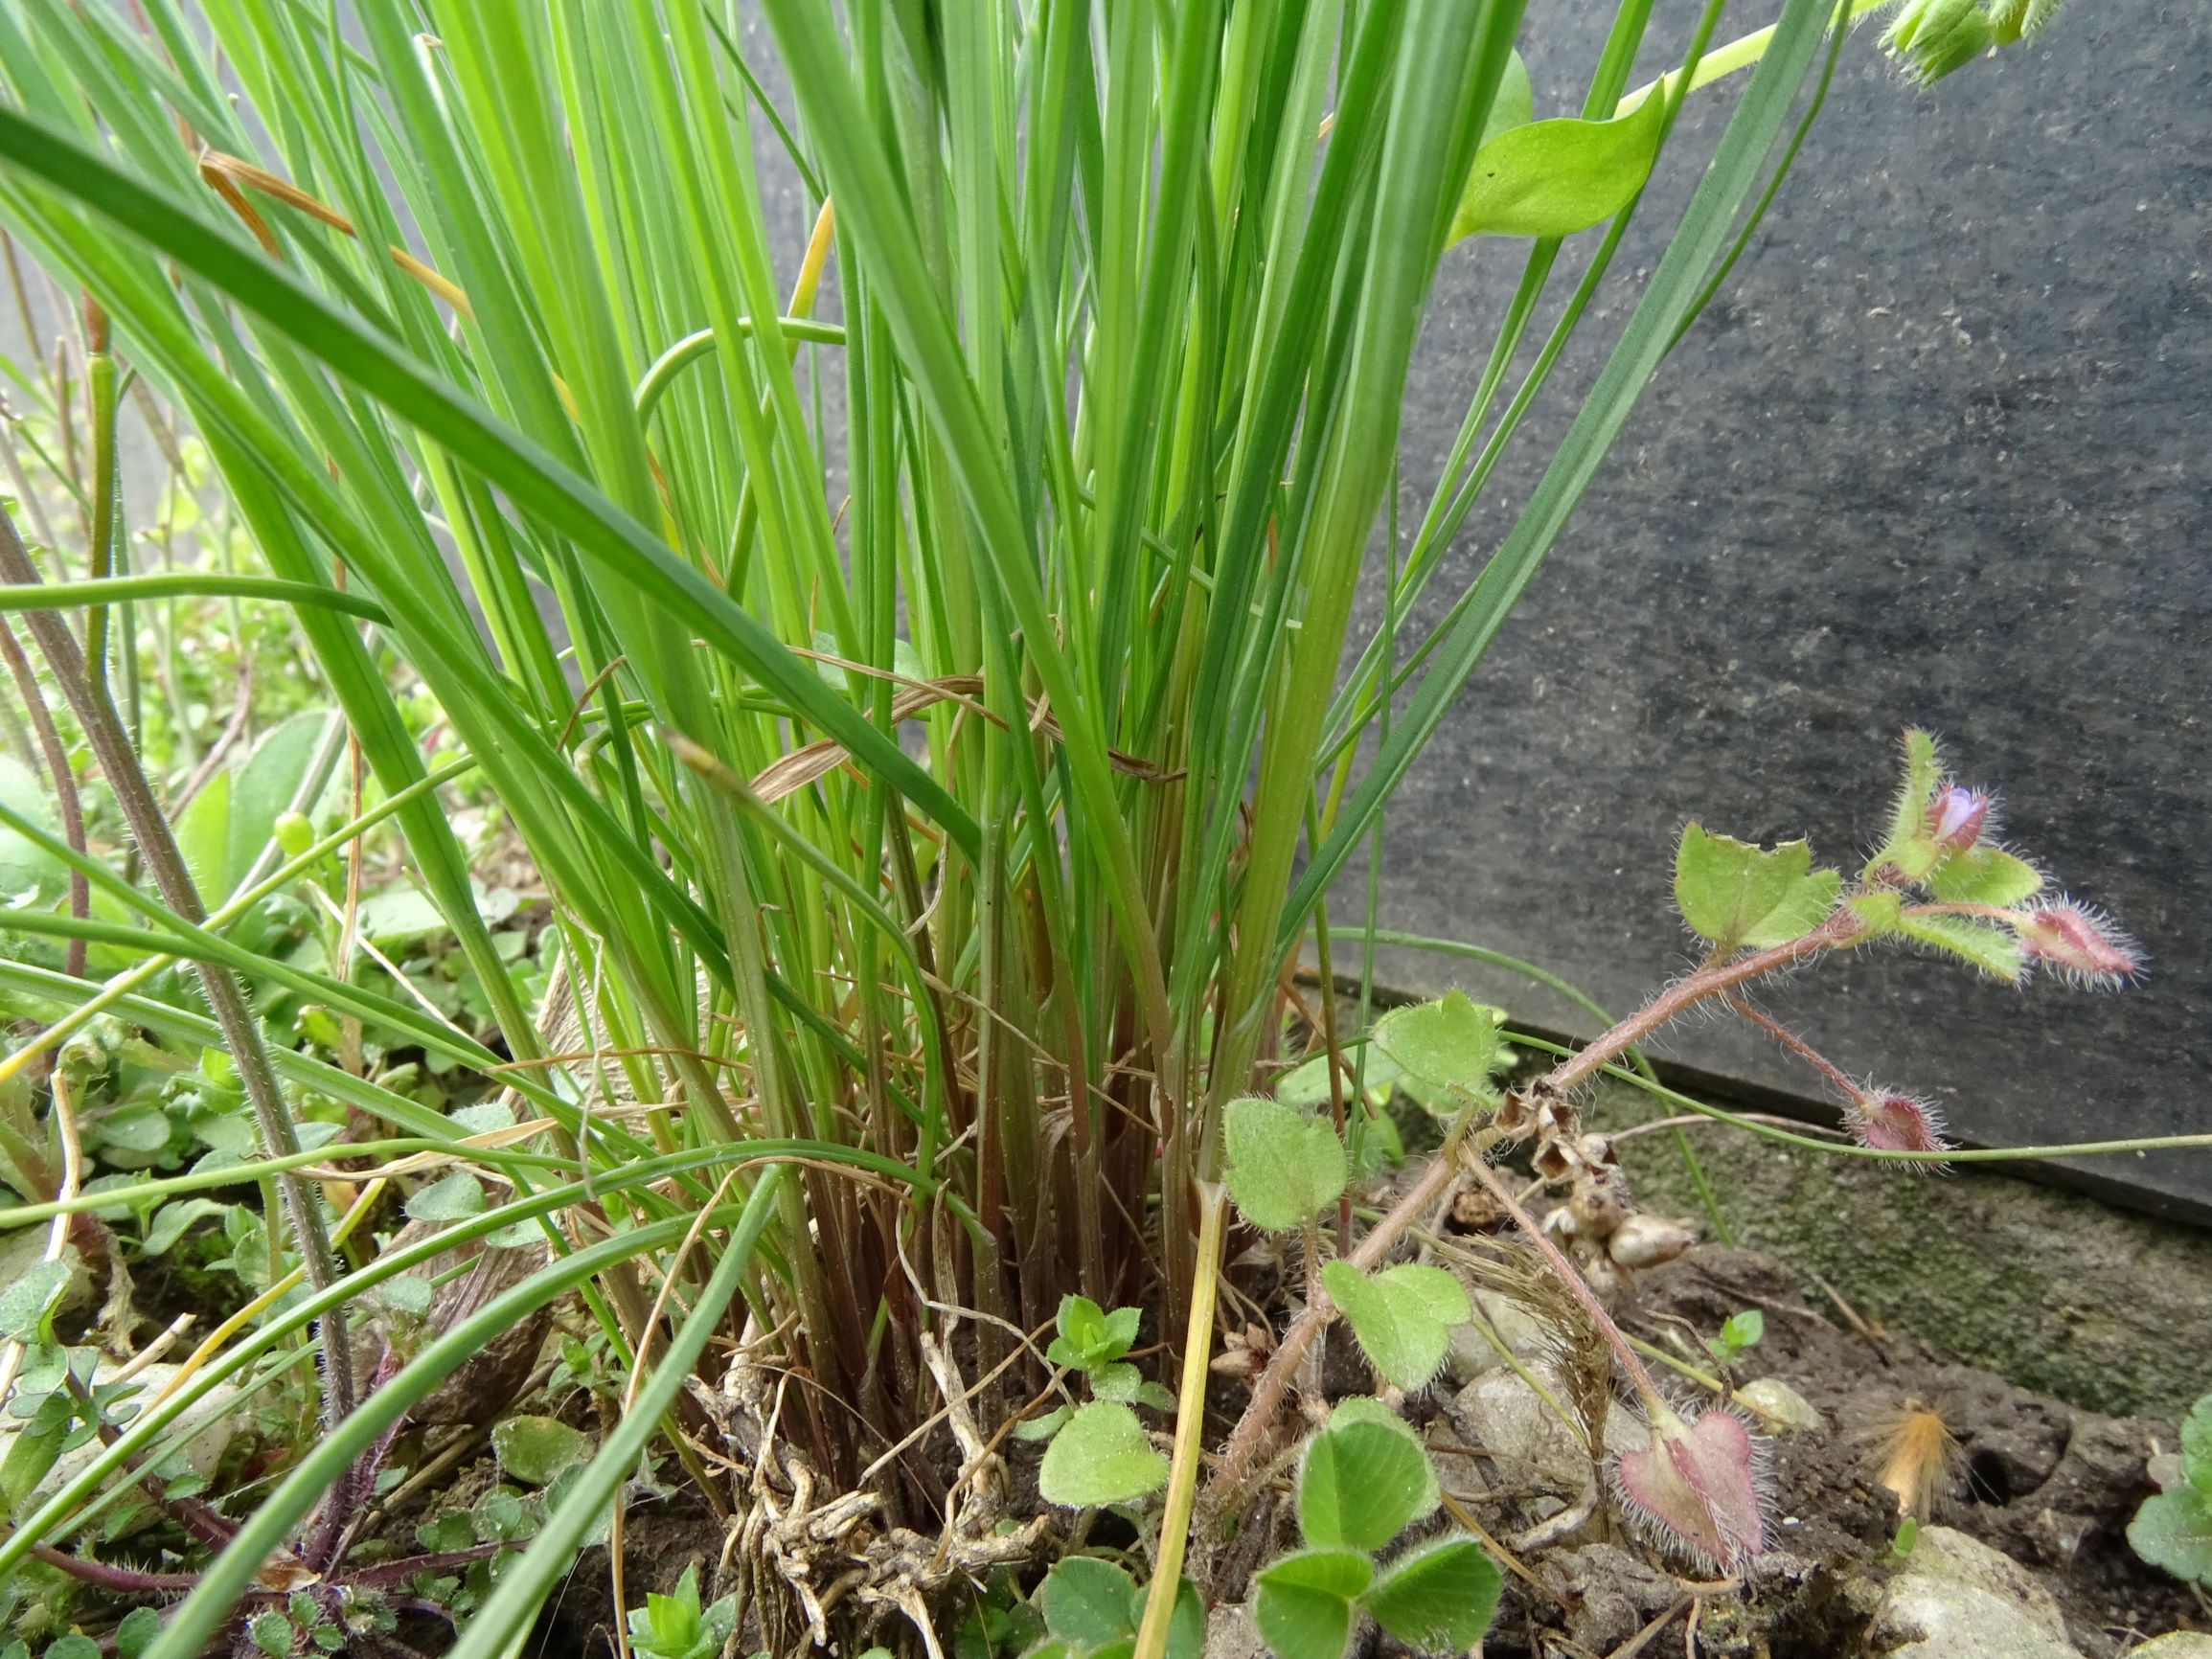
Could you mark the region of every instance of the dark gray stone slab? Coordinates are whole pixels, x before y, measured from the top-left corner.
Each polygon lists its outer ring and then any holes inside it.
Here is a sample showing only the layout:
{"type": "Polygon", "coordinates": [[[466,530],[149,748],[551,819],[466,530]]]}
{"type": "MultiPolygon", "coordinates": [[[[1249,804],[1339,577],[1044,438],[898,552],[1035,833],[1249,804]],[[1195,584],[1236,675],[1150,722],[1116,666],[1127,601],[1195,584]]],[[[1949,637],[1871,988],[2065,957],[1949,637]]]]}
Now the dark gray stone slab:
{"type": "MultiPolygon", "coordinates": [[[[2202,1130],[2210,1125],[2212,693],[2212,475],[2205,419],[2212,375],[2212,8],[2141,0],[2083,0],[2041,38],[1920,92],[1856,36],[1798,169],[1725,293],[1665,367],[1555,554],[1415,771],[1389,819],[1380,902],[1384,925],[1476,942],[1539,961],[1622,1011],[1688,961],[1669,895],[1672,844],[1683,820],[1767,840],[1804,833],[1833,861],[1864,854],[1884,815],[1897,732],[1914,722],[1944,735],[1966,779],[2002,789],[2008,836],[2128,923],[2153,959],[2149,982],[2123,996],[2006,988],[1891,952],[1823,966],[1768,999],[1851,1071],[1932,1095],[1966,1138],[2025,1144],[2202,1130]]],[[[1486,243],[1448,254],[1420,357],[1404,441],[1408,523],[1417,520],[1519,265],[1519,244],[1486,243]]],[[[1505,533],[1565,421],[1554,398],[1454,547],[1424,620],[1432,622],[1505,533]]],[[[1610,9],[1534,6],[1527,48],[1542,113],[1572,108],[1610,9]]],[[[1649,267],[1734,99],[1707,91],[1686,114],[1687,140],[1650,193],[1621,266],[1649,267]]],[[[1750,1082],[1805,1086],[1757,1033],[1708,1021],[1674,1033],[1670,1052],[1750,1082]]],[[[2212,1154],[2183,1153],[2100,1163],[2153,1206],[2212,1216],[2212,1154]]],[[[1414,987],[1464,982],[1547,1023],[1586,1031],[1589,1019],[1527,986],[1394,952],[1385,974],[1414,987]]],[[[1561,380],[1585,385],[1633,301],[1616,283],[1561,380]]],[[[1661,4],[1649,70],[1680,48],[1693,7],[1661,4]]],[[[1358,916],[1357,879],[1338,892],[1338,922],[1358,916]]]]}

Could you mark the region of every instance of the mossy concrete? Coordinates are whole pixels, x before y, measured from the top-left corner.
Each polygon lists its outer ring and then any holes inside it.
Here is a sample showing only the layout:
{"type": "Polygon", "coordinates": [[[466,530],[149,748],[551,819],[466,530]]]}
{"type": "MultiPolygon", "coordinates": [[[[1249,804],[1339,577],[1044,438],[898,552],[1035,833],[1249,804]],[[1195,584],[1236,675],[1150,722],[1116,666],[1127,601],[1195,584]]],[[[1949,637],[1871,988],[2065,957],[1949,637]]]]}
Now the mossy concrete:
{"type": "MultiPolygon", "coordinates": [[[[1722,1127],[1688,1131],[1735,1242],[1769,1253],[1804,1274],[1809,1305],[1834,1311],[1821,1279],[1870,1323],[1908,1332],[1948,1354],[2076,1404],[2106,1413],[2177,1419],[2212,1385],[2212,1233],[2120,1210],[2087,1195],[1970,1166],[1947,1175],[1913,1176],[1889,1164],[1825,1155],[1722,1127]]],[[[1704,1214],[1670,1135],[1633,1137],[1618,1148],[1641,1206],[1686,1219],[1704,1214]]],[[[1619,1086],[1592,1102],[1592,1122],[1614,1129],[1653,1116],[1647,1097],[1619,1086]]]]}

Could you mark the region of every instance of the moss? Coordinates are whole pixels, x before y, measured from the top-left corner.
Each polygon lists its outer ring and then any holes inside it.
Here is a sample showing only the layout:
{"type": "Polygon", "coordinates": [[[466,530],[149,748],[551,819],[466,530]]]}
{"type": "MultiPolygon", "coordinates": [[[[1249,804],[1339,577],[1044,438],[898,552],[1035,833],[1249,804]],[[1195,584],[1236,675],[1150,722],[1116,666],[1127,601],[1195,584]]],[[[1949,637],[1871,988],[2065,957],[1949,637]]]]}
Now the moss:
{"type": "MultiPolygon", "coordinates": [[[[2212,1383],[2212,1235],[2117,1210],[2097,1199],[1969,1168],[1944,1177],[1917,1177],[1876,1163],[1828,1157],[1718,1127],[1694,1132],[1696,1148],[1737,1242],[1773,1254],[1804,1272],[1813,1304],[1826,1305],[1816,1274],[1867,1320],[1909,1332],[1946,1353],[2076,1404],[2109,1414],[2176,1418],[2212,1383]]],[[[1669,1136],[1631,1139],[1619,1149],[1642,1206],[1690,1218],[1703,1214],[1669,1136]]],[[[1592,1121],[1614,1128],[1651,1116],[1641,1097],[1624,1087],[1596,1102],[1592,1121]]]]}

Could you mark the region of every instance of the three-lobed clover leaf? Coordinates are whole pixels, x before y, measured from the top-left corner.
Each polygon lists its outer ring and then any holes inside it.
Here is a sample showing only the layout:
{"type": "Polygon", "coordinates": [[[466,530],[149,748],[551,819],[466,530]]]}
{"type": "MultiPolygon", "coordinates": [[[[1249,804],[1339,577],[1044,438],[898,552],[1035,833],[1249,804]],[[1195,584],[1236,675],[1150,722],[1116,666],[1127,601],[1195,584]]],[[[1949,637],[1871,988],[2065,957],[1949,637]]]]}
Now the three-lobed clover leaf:
{"type": "Polygon", "coordinates": [[[1266,1099],[1250,1098],[1228,1102],[1222,1124],[1229,1193],[1246,1221],[1266,1232],[1285,1231],[1310,1221],[1344,1192],[1349,1172],[1343,1147],[1331,1122],[1266,1099]]]}
{"type": "Polygon", "coordinates": [[[1798,939],[1821,922],[1836,906],[1841,888],[1840,874],[1833,869],[1812,870],[1809,844],[1800,840],[1767,849],[1709,832],[1694,821],[1685,827],[1677,852],[1675,890],[1678,910],[1694,932],[1724,950],[1766,948],[1798,939]]]}
{"type": "Polygon", "coordinates": [[[1472,1312],[1464,1287],[1450,1272],[1437,1267],[1413,1264],[1395,1265],[1370,1277],[1340,1259],[1322,1267],[1323,1288],[1351,1324],[1355,1335],[1376,1372],[1397,1388],[1422,1388],[1434,1377],[1448,1352],[1450,1329],[1471,1320],[1472,1312]]]}
{"type": "Polygon", "coordinates": [[[1070,1508],[1089,1508],[1134,1502],[1166,1484],[1168,1461],[1152,1448],[1138,1419],[1128,1405],[1112,1401],[1095,1401],[1077,1409],[1052,1439],[1038,1470],[1039,1490],[1049,1503],[1070,1508]]]}
{"type": "Polygon", "coordinates": [[[1413,1549],[1379,1570],[1374,1554],[1438,1507],[1441,1492],[1425,1450],[1413,1431],[1378,1399],[1367,1398],[1344,1400],[1307,1448],[1298,1484],[1299,1523],[1308,1547],[1272,1563],[1256,1576],[1252,1613],[1261,1634],[1280,1659],[1343,1659],[1357,1611],[1364,1608],[1391,1635],[1424,1651],[1466,1650],[1479,1641],[1494,1613],[1500,1582],[1496,1569],[1472,1540],[1454,1534],[1413,1549]]]}

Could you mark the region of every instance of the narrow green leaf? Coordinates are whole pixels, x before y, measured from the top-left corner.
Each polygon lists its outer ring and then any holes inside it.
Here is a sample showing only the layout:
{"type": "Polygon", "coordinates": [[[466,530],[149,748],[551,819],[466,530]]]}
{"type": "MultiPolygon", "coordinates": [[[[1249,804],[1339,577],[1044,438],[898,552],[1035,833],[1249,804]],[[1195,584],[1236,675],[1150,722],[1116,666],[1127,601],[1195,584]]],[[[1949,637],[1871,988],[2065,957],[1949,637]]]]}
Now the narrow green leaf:
{"type": "Polygon", "coordinates": [[[1608,121],[1562,119],[1519,125],[1488,139],[1477,153],[1452,221],[1451,240],[1481,234],[1519,237],[1562,237],[1593,226],[1620,211],[1642,187],[1656,157],[1666,101],[1652,97],[1626,115],[1608,121]]]}
{"type": "Polygon", "coordinates": [[[2017,983],[2023,972],[2024,956],[2017,936],[2002,926],[1967,918],[1938,915],[1921,916],[1902,915],[1896,923],[1897,932],[1960,959],[2007,983],[2017,983]]]}
{"type": "Polygon", "coordinates": [[[2009,907],[2040,893],[2045,884],[2042,875],[2031,864],[1995,847],[1977,846],[1948,853],[1927,873],[1927,889],[1938,901],[2009,907]]]}

